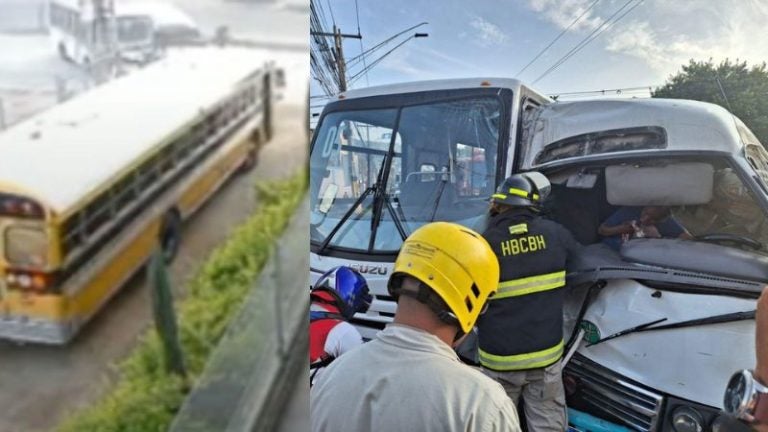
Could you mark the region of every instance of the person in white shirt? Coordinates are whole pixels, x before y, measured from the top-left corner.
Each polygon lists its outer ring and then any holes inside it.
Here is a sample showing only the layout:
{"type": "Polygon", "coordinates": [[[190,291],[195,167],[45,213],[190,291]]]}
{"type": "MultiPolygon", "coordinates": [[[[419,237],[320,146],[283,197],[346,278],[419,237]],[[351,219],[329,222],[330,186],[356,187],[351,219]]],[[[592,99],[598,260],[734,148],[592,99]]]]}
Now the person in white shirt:
{"type": "Polygon", "coordinates": [[[476,232],[456,224],[436,222],[422,226],[406,239],[396,261],[388,286],[389,292],[399,302],[394,322],[378,334],[374,340],[349,352],[333,362],[310,390],[311,430],[315,432],[424,431],[466,431],[471,432],[520,431],[516,407],[500,385],[479,371],[461,363],[453,349],[473,327],[487,300],[497,287],[499,274],[498,262],[488,243],[476,232]]]}
{"type": "Polygon", "coordinates": [[[347,322],[357,312],[365,312],[368,308],[372,299],[368,286],[363,276],[356,271],[348,267],[341,266],[332,269],[324,274],[317,282],[310,293],[311,302],[310,311],[310,349],[309,353],[310,367],[310,386],[327,365],[344,353],[362,344],[363,340],[356,328],[347,322]]]}

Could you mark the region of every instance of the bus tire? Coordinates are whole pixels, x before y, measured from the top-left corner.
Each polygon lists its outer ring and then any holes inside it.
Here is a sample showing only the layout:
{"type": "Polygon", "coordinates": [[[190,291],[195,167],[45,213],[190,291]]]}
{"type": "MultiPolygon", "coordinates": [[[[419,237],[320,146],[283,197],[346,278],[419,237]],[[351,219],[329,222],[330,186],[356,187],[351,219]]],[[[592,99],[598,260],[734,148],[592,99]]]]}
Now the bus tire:
{"type": "Polygon", "coordinates": [[[67,52],[66,46],[62,43],[58,43],[58,53],[61,59],[66,62],[71,62],[71,60],[67,52]]]}
{"type": "Polygon", "coordinates": [[[182,221],[179,212],[175,209],[171,209],[164,216],[159,235],[159,239],[164,259],[166,263],[171,263],[177,255],[181,243],[182,231],[182,221]]]}
{"type": "Polygon", "coordinates": [[[249,171],[255,167],[258,163],[259,159],[259,155],[262,143],[261,138],[261,134],[258,130],[254,130],[249,141],[249,149],[240,167],[240,172],[244,173],[249,171]]]}
{"type": "Polygon", "coordinates": [[[274,131],[273,116],[273,100],[272,95],[271,80],[270,76],[266,76],[263,83],[262,95],[263,111],[262,130],[263,128],[263,138],[264,142],[268,142],[272,139],[274,131]]]}

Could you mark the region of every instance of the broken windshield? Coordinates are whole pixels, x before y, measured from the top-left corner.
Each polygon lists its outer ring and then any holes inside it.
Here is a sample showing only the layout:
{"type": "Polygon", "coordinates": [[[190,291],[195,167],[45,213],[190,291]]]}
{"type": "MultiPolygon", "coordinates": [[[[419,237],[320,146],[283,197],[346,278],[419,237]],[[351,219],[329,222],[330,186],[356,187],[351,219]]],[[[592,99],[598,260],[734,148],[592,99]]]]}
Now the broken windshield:
{"type": "Polygon", "coordinates": [[[404,237],[423,224],[433,220],[454,221],[478,229],[494,187],[500,134],[502,104],[497,95],[431,103],[399,108],[332,112],[323,118],[315,138],[310,159],[311,241],[317,245],[369,252],[397,252],[404,237]]]}

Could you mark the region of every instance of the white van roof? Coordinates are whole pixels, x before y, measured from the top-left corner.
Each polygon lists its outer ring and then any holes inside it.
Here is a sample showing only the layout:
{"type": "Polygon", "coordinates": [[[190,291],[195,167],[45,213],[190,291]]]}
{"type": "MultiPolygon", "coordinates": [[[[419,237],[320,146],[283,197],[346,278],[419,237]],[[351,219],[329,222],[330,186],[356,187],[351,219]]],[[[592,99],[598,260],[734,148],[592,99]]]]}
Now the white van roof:
{"type": "Polygon", "coordinates": [[[719,151],[733,153],[742,147],[734,116],[722,107],[713,104],[688,100],[647,98],[649,99],[607,99],[569,102],[549,104],[541,109],[533,139],[525,151],[524,169],[536,166],[533,162],[536,156],[548,145],[566,138],[594,132],[637,127],[656,126],[664,129],[667,136],[667,147],[656,151],[719,151]]]}
{"type": "Polygon", "coordinates": [[[0,185],[28,194],[59,213],[64,213],[87,196],[109,185],[117,176],[154,151],[161,142],[235,90],[240,83],[265,65],[268,59],[265,51],[237,48],[190,48],[174,51],[164,60],[103,85],[27,120],[0,134],[0,185]]]}

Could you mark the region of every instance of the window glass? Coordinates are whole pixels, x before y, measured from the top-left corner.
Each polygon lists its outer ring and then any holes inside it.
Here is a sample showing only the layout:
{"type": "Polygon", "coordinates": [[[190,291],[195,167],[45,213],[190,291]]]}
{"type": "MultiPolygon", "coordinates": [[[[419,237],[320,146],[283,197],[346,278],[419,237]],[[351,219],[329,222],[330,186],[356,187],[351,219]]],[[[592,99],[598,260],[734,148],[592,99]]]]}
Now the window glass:
{"type": "Polygon", "coordinates": [[[9,264],[22,266],[37,267],[43,267],[47,265],[47,261],[48,243],[45,231],[39,228],[25,227],[10,227],[5,230],[5,257],[9,264]]]}

